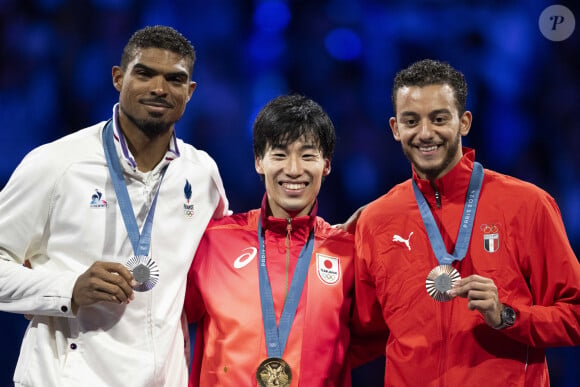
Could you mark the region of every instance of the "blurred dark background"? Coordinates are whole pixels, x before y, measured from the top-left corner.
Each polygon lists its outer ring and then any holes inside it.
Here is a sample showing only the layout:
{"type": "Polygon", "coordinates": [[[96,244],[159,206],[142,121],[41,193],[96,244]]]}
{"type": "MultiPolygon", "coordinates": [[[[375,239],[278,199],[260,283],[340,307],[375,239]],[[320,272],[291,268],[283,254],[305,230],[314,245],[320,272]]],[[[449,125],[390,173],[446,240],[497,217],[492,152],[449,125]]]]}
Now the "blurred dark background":
{"type": "MultiPolygon", "coordinates": [[[[199,84],[183,119],[177,125],[178,136],[209,153],[218,162],[233,211],[243,211],[259,206],[264,187],[254,171],[251,138],[251,124],[258,110],[270,99],[282,93],[299,92],[319,102],[333,119],[339,136],[331,175],[325,180],[320,197],[320,214],[333,224],[343,222],[355,209],[386,192],[391,186],[408,178],[412,170],[387,126],[392,112],[390,97],[393,75],[417,59],[432,58],[449,62],[465,73],[469,86],[468,107],[474,114],[473,128],[463,144],[477,148],[476,157],[486,167],[533,182],[553,195],[559,204],[570,241],[577,255],[580,245],[580,121],[577,116],[580,106],[579,31],[559,42],[546,38],[540,30],[540,16],[545,8],[556,3],[566,6],[578,19],[580,7],[573,1],[509,0],[486,1],[402,0],[397,1],[349,0],[244,1],[238,0],[0,0],[0,150],[3,160],[0,166],[0,184],[2,188],[22,157],[34,147],[110,117],[112,106],[119,98],[111,83],[111,67],[119,63],[123,46],[134,31],[146,25],[161,24],[172,25],[192,41],[198,56],[193,79],[199,84]]],[[[0,313],[1,341],[0,364],[0,386],[9,386],[26,324],[23,316],[0,313]]],[[[580,348],[549,349],[548,357],[552,386],[580,386],[580,348]]],[[[371,382],[363,381],[373,370],[358,371],[359,385],[369,386],[371,382]]]]}

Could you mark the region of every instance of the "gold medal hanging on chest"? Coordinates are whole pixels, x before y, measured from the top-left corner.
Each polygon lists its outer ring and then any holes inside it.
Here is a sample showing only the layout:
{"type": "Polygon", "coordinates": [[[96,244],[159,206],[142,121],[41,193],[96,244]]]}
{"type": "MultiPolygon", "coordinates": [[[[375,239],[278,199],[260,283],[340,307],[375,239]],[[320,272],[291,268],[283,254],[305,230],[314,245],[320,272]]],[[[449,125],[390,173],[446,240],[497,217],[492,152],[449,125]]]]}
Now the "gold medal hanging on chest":
{"type": "Polygon", "coordinates": [[[258,366],[256,376],[259,387],[272,387],[276,386],[283,387],[289,387],[292,379],[292,374],[291,369],[287,362],[280,358],[271,357],[266,359],[258,366]]]}

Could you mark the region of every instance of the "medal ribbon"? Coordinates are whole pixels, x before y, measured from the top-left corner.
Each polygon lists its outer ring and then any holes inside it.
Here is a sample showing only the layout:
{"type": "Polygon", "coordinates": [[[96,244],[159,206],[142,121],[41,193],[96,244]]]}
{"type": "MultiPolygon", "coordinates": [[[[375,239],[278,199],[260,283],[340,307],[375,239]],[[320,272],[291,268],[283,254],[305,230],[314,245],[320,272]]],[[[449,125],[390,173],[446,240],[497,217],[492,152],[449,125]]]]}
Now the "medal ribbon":
{"type": "Polygon", "coordinates": [[[413,179],[412,181],[413,189],[423,222],[429,238],[432,249],[440,265],[450,265],[455,260],[461,261],[466,255],[470,240],[479,196],[481,189],[483,180],[484,172],[482,165],[475,161],[470,179],[460,227],[455,248],[453,255],[448,253],[445,246],[439,230],[427,202],[413,179]]]}
{"type": "Polygon", "coordinates": [[[121,165],[115,149],[112,120],[109,120],[105,126],[102,133],[104,151],[108,167],[126,229],[133,248],[135,256],[148,256],[150,247],[151,235],[153,221],[157,199],[162,180],[165,174],[166,168],[163,169],[161,179],[150,208],[141,233],[140,233],[131,203],[126,184],[124,178],[121,165]]]}
{"type": "Polygon", "coordinates": [[[266,267],[265,245],[261,222],[259,218],[258,227],[259,249],[259,282],[261,303],[268,357],[274,357],[281,358],[288,338],[291,327],[301,295],[307,274],[313,250],[314,240],[314,227],[311,231],[307,241],[301,250],[292,280],[283,309],[279,325],[276,324],[276,318],[271,287],[266,267]]]}

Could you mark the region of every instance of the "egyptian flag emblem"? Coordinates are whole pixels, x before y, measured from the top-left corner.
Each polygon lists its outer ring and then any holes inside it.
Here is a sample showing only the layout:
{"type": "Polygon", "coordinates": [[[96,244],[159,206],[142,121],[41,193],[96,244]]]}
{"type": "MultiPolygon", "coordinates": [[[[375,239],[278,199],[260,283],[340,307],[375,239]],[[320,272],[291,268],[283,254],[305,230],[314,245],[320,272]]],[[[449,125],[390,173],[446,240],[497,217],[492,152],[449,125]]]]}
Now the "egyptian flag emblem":
{"type": "Polygon", "coordinates": [[[495,225],[482,225],[481,229],[485,233],[483,234],[484,248],[486,252],[492,253],[496,252],[499,248],[500,239],[499,238],[498,227],[495,225]]]}
{"type": "Polygon", "coordinates": [[[321,254],[316,254],[316,258],[317,272],[318,276],[322,282],[328,285],[332,285],[336,284],[340,280],[341,274],[340,262],[339,258],[325,255],[321,254]]]}

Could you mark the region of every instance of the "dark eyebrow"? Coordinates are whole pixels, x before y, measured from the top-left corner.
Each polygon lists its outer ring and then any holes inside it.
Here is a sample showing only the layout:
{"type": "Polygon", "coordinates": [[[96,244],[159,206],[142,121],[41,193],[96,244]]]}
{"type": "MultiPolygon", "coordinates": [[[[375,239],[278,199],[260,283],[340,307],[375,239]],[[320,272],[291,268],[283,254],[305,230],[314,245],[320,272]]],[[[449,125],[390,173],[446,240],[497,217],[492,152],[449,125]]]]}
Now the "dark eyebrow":
{"type": "Polygon", "coordinates": [[[314,144],[305,144],[301,147],[301,151],[310,150],[318,150],[318,147],[314,144]]]}
{"type": "Polygon", "coordinates": [[[156,73],[158,72],[149,67],[139,63],[138,63],[133,66],[134,71],[135,69],[139,69],[147,71],[152,73],[156,73]]]}
{"type": "MultiPolygon", "coordinates": [[[[147,66],[140,63],[138,63],[134,65],[134,70],[139,69],[144,70],[149,73],[154,74],[159,74],[159,71],[147,66]]],[[[183,77],[188,78],[189,76],[188,72],[182,71],[179,71],[175,72],[171,72],[162,74],[166,77],[183,77]]]]}
{"type": "MultiPolygon", "coordinates": [[[[303,144],[300,149],[300,151],[313,150],[319,150],[319,148],[314,144],[303,144]]],[[[273,151],[277,150],[286,152],[288,150],[289,146],[290,145],[282,146],[284,145],[279,145],[277,146],[272,146],[271,149],[273,151]]]]}
{"type": "Polygon", "coordinates": [[[451,112],[447,109],[443,108],[445,109],[438,109],[433,111],[429,113],[429,116],[432,117],[440,114],[444,114],[451,115],[451,112]]]}

